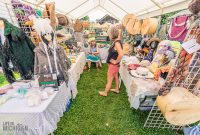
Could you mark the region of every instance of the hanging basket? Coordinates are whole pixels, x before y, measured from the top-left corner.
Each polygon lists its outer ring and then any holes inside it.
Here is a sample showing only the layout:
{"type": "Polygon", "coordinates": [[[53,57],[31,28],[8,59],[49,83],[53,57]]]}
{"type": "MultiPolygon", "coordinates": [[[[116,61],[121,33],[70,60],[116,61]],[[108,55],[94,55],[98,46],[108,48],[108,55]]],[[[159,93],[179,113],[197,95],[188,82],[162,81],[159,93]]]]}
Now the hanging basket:
{"type": "Polygon", "coordinates": [[[158,22],[159,24],[158,19],[154,18],[146,18],[145,20],[144,18],[141,29],[141,34],[146,35],[150,35],[155,33],[158,26],[158,22]]]}
{"type": "Polygon", "coordinates": [[[142,33],[141,32],[141,22],[136,18],[131,18],[126,26],[126,29],[129,34],[134,35],[142,33]]]}
{"type": "Polygon", "coordinates": [[[81,32],[83,29],[83,25],[81,21],[77,19],[75,22],[74,27],[75,32],[81,32]]]}
{"type": "Polygon", "coordinates": [[[67,26],[69,23],[67,16],[66,16],[62,14],[56,14],[56,16],[58,20],[58,24],[63,26],[67,26]]]}
{"type": "Polygon", "coordinates": [[[137,17],[133,14],[128,14],[124,16],[122,20],[122,23],[125,28],[128,23],[130,19],[136,18],[137,17]]]}

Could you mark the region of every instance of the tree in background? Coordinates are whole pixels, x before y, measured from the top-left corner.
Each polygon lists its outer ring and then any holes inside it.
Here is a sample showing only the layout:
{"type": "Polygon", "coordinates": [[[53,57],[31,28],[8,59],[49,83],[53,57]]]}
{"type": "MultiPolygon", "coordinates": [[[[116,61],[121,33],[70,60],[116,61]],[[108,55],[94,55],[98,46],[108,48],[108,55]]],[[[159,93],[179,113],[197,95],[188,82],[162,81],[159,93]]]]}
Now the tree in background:
{"type": "Polygon", "coordinates": [[[81,18],[81,20],[85,21],[89,21],[90,20],[89,16],[84,16],[86,17],[81,18]]]}

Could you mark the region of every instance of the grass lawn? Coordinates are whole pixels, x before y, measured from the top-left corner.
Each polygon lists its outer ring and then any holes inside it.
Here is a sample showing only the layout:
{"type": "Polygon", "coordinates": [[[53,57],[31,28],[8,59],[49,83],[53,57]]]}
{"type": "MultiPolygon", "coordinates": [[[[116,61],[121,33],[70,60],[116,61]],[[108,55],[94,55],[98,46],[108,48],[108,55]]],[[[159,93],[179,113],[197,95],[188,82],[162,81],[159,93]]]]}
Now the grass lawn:
{"type": "Polygon", "coordinates": [[[104,89],[106,82],[106,74],[107,66],[103,64],[103,68],[99,71],[92,68],[90,72],[86,71],[81,75],[81,79],[78,83],[78,95],[73,102],[71,107],[69,111],[65,113],[61,120],[58,124],[58,128],[55,132],[55,135],[175,135],[174,131],[159,129],[151,129],[143,128],[146,119],[149,112],[143,112],[132,110],[130,107],[124,85],[121,86],[120,92],[119,96],[113,93],[109,93],[108,97],[100,97],[97,92],[104,89]]]}

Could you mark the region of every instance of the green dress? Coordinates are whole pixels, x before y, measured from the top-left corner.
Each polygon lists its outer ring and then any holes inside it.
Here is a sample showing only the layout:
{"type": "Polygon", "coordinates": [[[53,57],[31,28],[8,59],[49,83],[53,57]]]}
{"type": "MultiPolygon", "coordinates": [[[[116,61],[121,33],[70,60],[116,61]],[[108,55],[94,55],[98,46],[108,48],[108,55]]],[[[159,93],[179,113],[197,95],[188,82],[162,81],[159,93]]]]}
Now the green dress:
{"type": "MultiPolygon", "coordinates": [[[[99,62],[100,60],[100,59],[99,55],[94,55],[88,54],[87,57],[87,61],[95,62],[99,62]]],[[[90,50],[91,54],[93,52],[97,52],[97,47],[91,47],[90,50]]]]}

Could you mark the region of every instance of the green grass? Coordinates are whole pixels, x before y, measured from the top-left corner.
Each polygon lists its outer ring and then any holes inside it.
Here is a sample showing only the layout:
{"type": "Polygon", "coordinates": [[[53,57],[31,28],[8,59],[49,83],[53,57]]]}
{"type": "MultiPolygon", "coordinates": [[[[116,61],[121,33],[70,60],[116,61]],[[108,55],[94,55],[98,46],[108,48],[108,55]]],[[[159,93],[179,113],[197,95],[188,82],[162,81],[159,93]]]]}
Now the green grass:
{"type": "MultiPolygon", "coordinates": [[[[7,85],[8,83],[4,75],[5,74],[0,73],[0,87],[7,85]]],[[[14,73],[15,78],[20,78],[20,75],[18,73],[14,73]]]]}
{"type": "Polygon", "coordinates": [[[78,83],[78,95],[72,103],[72,105],[69,111],[65,113],[61,120],[58,124],[58,128],[55,132],[55,135],[175,135],[174,132],[167,130],[156,129],[152,129],[142,128],[149,112],[143,112],[132,110],[130,107],[124,85],[121,86],[120,92],[119,96],[113,93],[109,93],[108,97],[100,97],[97,92],[104,89],[106,82],[106,74],[107,66],[103,64],[103,67],[98,73],[96,69],[91,69],[91,72],[86,71],[81,75],[81,79],[78,83]]]}

